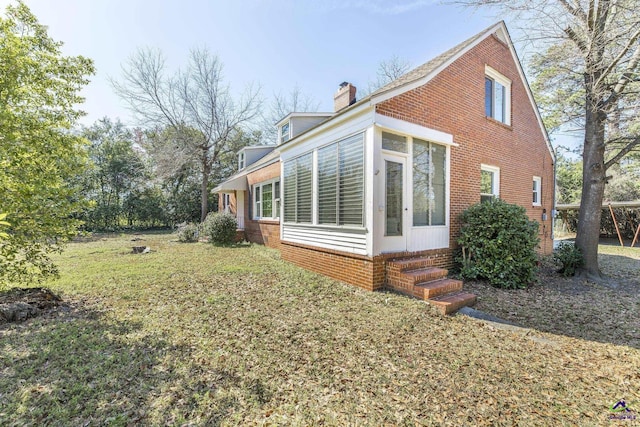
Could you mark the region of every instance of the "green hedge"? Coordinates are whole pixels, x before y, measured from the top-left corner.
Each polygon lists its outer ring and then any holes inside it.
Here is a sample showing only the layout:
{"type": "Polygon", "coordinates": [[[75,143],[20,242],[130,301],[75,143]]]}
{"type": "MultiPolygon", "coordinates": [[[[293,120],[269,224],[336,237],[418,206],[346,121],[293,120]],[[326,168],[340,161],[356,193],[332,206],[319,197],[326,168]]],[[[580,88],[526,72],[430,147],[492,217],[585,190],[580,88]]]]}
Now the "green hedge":
{"type": "Polygon", "coordinates": [[[461,275],[467,279],[483,279],[498,287],[507,288],[522,288],[534,282],[538,259],[535,249],[539,243],[538,233],[539,223],[529,220],[524,208],[498,200],[476,204],[467,209],[461,216],[462,226],[458,242],[462,248],[462,255],[459,260],[461,264],[461,275]]]}

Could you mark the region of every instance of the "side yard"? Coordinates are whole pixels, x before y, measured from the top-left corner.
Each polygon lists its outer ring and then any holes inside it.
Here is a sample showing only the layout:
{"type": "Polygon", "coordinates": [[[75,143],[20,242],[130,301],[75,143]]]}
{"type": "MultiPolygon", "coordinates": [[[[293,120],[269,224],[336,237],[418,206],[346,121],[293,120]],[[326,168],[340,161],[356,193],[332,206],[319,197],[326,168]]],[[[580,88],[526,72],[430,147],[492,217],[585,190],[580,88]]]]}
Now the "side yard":
{"type": "MultiPolygon", "coordinates": [[[[298,425],[583,425],[608,424],[611,406],[623,398],[631,409],[640,411],[640,352],[636,334],[609,332],[613,338],[599,339],[599,333],[566,333],[532,316],[529,326],[541,326],[526,333],[507,331],[464,316],[442,317],[423,302],[391,293],[369,293],[308,272],[281,261],[278,252],[261,246],[217,247],[206,244],[179,244],[171,234],[136,235],[109,236],[72,244],[60,258],[62,278],[46,284],[68,302],[59,310],[24,322],[0,324],[0,425],[298,425]],[[131,246],[150,245],[152,252],[133,256],[131,246]]],[[[493,293],[480,292],[482,306],[490,307],[493,293]]],[[[532,311],[557,315],[541,302],[532,311]]],[[[637,304],[628,310],[638,312],[637,297],[620,301],[637,304]]],[[[520,315],[510,317],[523,324],[520,315]]]]}
{"type": "Polygon", "coordinates": [[[526,289],[508,291],[495,288],[480,282],[467,282],[464,287],[479,296],[475,308],[519,325],[543,331],[589,340],[628,346],[640,349],[640,261],[640,248],[619,247],[616,242],[604,240],[599,249],[599,257],[601,269],[609,278],[608,282],[612,286],[603,286],[571,278],[564,278],[555,273],[556,267],[550,262],[543,262],[538,283],[526,289]]]}

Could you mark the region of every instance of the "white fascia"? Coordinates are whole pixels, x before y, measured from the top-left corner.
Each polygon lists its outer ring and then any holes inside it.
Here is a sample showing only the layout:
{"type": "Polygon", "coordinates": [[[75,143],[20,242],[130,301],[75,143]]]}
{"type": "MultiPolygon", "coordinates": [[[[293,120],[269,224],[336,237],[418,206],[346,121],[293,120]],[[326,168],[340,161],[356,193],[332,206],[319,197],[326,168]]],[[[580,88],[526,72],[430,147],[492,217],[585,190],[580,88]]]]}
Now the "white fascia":
{"type": "Polygon", "coordinates": [[[458,146],[458,144],[454,143],[452,134],[447,133],[412,123],[376,113],[374,119],[374,124],[385,130],[395,132],[441,144],[451,146],[458,146]]]}

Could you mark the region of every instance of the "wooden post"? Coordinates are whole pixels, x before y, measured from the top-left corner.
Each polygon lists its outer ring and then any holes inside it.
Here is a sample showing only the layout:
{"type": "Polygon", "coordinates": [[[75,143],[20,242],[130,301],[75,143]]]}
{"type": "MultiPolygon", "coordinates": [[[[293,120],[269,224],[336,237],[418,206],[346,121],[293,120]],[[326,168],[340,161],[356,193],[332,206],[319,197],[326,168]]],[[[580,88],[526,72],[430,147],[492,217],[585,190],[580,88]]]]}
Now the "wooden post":
{"type": "Polygon", "coordinates": [[[640,224],[639,222],[637,230],[634,237],[632,244],[631,242],[631,247],[634,247],[635,244],[638,239],[638,238],[640,234],[640,224]]]}
{"type": "Polygon", "coordinates": [[[624,247],[623,239],[622,238],[619,229],[617,221],[612,207],[611,204],[608,204],[609,208],[612,218],[613,219],[619,241],[621,246],[624,247]]]}

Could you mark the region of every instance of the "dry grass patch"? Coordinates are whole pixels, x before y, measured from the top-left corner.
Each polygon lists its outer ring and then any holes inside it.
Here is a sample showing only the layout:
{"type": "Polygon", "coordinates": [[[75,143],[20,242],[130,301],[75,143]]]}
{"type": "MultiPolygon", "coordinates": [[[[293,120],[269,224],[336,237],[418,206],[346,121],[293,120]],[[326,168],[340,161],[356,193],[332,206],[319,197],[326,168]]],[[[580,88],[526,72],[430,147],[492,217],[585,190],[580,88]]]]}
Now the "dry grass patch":
{"type": "Polygon", "coordinates": [[[478,302],[475,308],[520,325],[543,331],[589,340],[628,346],[640,349],[640,283],[640,248],[630,248],[607,244],[599,246],[599,259],[601,268],[615,288],[591,283],[573,278],[563,278],[556,273],[557,267],[548,260],[544,260],[540,270],[539,281],[529,288],[518,290],[504,290],[495,288],[481,282],[467,282],[464,287],[478,295],[478,302]]]}
{"type": "Polygon", "coordinates": [[[608,406],[623,397],[632,408],[640,408],[640,354],[637,349],[537,332],[528,335],[501,330],[464,316],[442,317],[423,302],[390,293],[368,293],[284,263],[277,252],[260,246],[221,248],[205,244],[179,244],[170,235],[144,235],[140,244],[151,246],[151,254],[130,255],[130,235],[73,244],[61,258],[62,279],[48,284],[75,309],[0,328],[0,425],[46,424],[51,425],[417,425],[601,425],[607,422],[608,406]]]}

